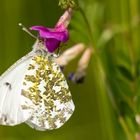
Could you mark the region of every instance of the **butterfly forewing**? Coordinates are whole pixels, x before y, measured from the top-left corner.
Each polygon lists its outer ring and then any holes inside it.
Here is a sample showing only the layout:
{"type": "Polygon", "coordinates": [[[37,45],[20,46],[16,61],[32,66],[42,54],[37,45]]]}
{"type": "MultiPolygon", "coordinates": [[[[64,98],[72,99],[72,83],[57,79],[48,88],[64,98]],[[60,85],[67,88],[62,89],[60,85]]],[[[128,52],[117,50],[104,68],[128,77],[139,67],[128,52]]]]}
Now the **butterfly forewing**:
{"type": "Polygon", "coordinates": [[[32,58],[32,53],[31,53],[26,56],[22,58],[18,61],[5,72],[0,78],[0,124],[5,125],[15,125],[21,123],[25,121],[31,117],[31,110],[29,109],[23,110],[20,106],[26,104],[31,105],[32,103],[29,99],[23,96],[21,96],[21,89],[25,73],[26,73],[27,69],[32,58]]]}
{"type": "MultiPolygon", "coordinates": [[[[22,95],[31,100],[33,104],[32,107],[33,109],[32,116],[26,123],[30,125],[30,126],[40,130],[50,129],[54,129],[58,128],[64,124],[69,118],[72,114],[74,110],[74,106],[70,92],[67,83],[63,74],[60,69],[60,68],[54,61],[52,57],[49,53],[44,52],[40,52],[35,55],[32,59],[24,78],[22,90],[22,95]]],[[[21,107],[26,108],[31,108],[31,106],[28,106],[28,104],[21,107]]]]}

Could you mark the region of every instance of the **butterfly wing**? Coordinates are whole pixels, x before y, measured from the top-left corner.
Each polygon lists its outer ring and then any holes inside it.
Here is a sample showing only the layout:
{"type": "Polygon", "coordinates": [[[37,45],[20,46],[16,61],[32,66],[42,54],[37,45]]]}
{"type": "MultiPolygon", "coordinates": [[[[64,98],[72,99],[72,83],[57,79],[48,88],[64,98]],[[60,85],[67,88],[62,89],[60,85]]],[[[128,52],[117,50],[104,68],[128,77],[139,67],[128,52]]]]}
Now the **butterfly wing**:
{"type": "Polygon", "coordinates": [[[33,102],[34,106],[34,110],[32,116],[29,120],[26,121],[27,124],[36,129],[41,130],[47,130],[56,129],[60,127],[69,119],[72,114],[74,110],[74,106],[70,92],[68,88],[68,86],[64,76],[60,69],[60,67],[52,60],[51,56],[43,54],[38,54],[32,59],[30,67],[27,73],[26,74],[24,81],[24,87],[23,85],[22,95],[28,98],[33,102]]]}
{"type": "Polygon", "coordinates": [[[32,58],[32,53],[29,53],[28,55],[22,58],[18,61],[5,72],[0,78],[0,124],[5,125],[15,125],[25,121],[31,116],[31,109],[25,109],[21,106],[25,106],[23,105],[26,104],[30,105],[32,102],[27,98],[21,95],[21,90],[23,82],[22,81],[26,72],[30,62],[32,58]]]}

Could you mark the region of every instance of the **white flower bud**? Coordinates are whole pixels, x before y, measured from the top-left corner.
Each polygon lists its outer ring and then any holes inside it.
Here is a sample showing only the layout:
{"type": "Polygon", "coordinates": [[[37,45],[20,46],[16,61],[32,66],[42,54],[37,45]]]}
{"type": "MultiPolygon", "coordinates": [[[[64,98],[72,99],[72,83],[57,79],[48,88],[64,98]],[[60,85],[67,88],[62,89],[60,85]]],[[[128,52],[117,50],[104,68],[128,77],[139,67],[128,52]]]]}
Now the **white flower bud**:
{"type": "Polygon", "coordinates": [[[75,45],[72,47],[68,49],[57,58],[56,61],[60,66],[66,66],[69,62],[75,58],[83,51],[85,47],[84,44],[80,43],[76,45],[75,45]]]}

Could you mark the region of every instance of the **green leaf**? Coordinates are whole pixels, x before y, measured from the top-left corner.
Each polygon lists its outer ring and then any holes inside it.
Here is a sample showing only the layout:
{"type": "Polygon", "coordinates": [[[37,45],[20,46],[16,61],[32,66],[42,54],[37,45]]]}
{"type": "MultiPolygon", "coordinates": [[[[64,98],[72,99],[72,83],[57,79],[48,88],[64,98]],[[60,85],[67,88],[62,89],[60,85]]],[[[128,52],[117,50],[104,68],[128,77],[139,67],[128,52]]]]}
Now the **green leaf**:
{"type": "Polygon", "coordinates": [[[122,75],[123,76],[127,79],[131,81],[134,81],[134,78],[130,71],[125,67],[123,66],[117,66],[118,71],[119,70],[122,75]]]}

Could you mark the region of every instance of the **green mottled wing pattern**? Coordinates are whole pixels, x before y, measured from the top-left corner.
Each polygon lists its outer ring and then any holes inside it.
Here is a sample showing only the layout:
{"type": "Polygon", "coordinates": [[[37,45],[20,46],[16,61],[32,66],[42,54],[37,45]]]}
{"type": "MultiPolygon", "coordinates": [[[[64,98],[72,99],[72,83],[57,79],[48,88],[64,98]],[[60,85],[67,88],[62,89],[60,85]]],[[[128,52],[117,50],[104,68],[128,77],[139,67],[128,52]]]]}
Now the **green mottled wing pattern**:
{"type": "Polygon", "coordinates": [[[60,127],[69,119],[72,114],[74,110],[74,106],[70,92],[67,83],[63,74],[61,71],[60,67],[54,61],[52,56],[48,53],[43,52],[45,53],[40,52],[35,55],[32,59],[31,63],[29,65],[28,70],[23,81],[22,94],[25,97],[31,100],[32,102],[32,106],[29,106],[25,104],[21,107],[24,109],[29,109],[30,107],[33,111],[30,119],[29,119],[25,122],[32,127],[39,130],[47,130],[56,129],[60,127]]]}

